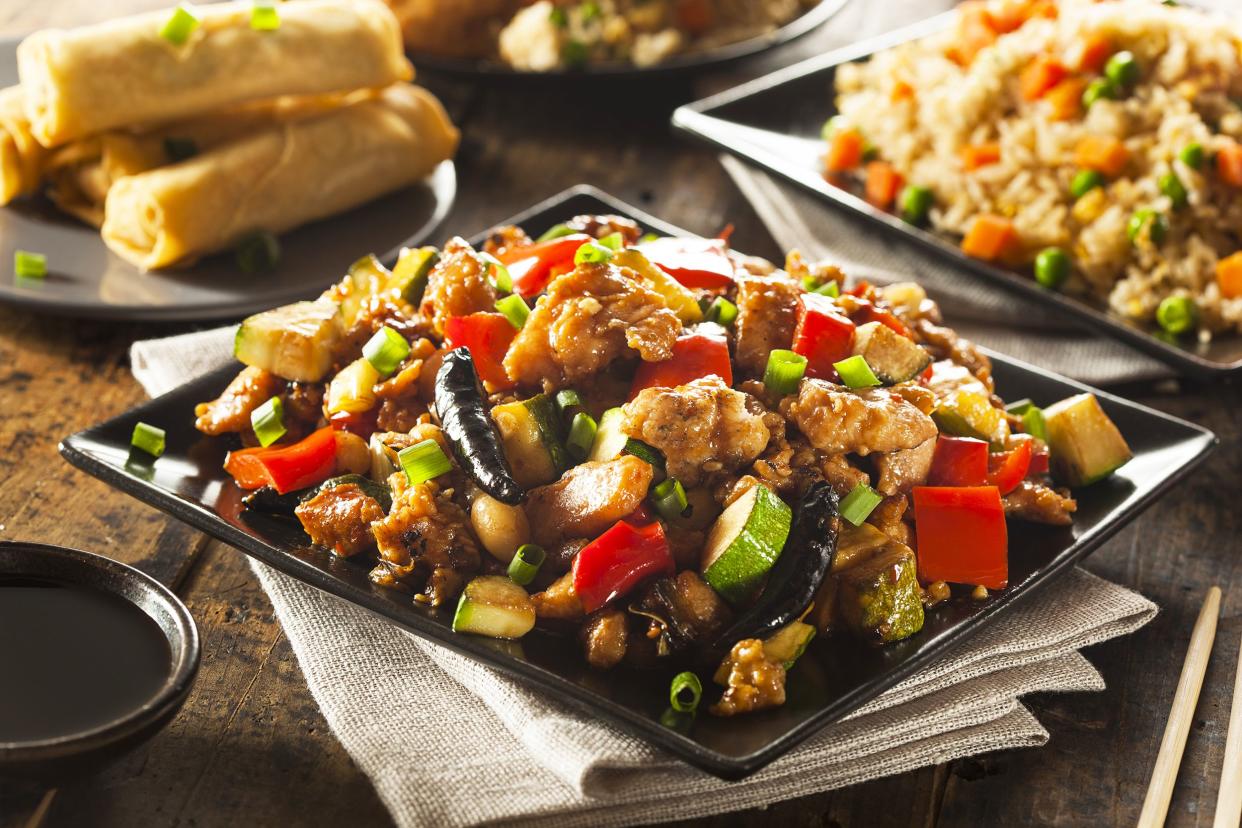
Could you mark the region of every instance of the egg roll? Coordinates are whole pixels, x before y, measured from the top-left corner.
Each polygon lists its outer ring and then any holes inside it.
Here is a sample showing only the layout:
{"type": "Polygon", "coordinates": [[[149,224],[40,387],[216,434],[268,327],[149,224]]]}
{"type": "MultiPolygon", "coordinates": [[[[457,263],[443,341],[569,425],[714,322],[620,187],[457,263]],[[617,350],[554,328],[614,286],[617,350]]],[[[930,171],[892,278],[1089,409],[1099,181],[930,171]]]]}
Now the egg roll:
{"type": "Polygon", "coordinates": [[[225,249],[251,232],[262,230],[277,233],[351,208],[421,180],[455,153],[459,135],[438,100],[424,89],[408,84],[396,84],[372,98],[352,103],[323,114],[262,129],[181,162],[117,180],[107,193],[102,237],[115,253],[146,270],[182,264],[206,254],[225,249]]]}
{"type": "Polygon", "coordinates": [[[18,47],[18,68],[33,136],[48,148],[105,130],[186,119],[241,103],[289,95],[306,96],[381,87],[413,78],[413,69],[404,56],[398,20],[380,0],[301,0],[276,5],[281,24],[276,30],[262,31],[250,27],[252,3],[239,1],[197,7],[201,22],[182,46],[159,36],[169,11],[142,14],[69,30],[49,29],[30,34],[18,47]]]}
{"type": "Polygon", "coordinates": [[[25,114],[25,98],[20,86],[0,89],[0,205],[6,204],[20,196],[29,194],[37,190],[41,180],[47,152],[33,137],[30,123],[25,114]]]}

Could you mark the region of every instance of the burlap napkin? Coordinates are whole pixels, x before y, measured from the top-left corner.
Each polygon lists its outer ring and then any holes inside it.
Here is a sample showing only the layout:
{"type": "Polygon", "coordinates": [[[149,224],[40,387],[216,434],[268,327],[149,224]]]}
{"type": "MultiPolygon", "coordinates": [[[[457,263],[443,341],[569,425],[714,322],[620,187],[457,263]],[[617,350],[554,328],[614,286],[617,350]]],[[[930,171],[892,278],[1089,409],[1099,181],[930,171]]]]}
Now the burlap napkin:
{"type": "MultiPolygon", "coordinates": [[[[551,701],[536,690],[435,645],[413,637],[363,611],[252,561],[296,654],[311,691],[336,736],[373,783],[398,825],[462,825],[501,821],[564,825],[619,825],[671,820],[755,807],[985,751],[1042,745],[1049,735],[1017,699],[1027,693],[1100,690],[1104,682],[1077,649],[1132,631],[1152,619],[1157,608],[1143,597],[1076,568],[1048,589],[1021,603],[962,646],[746,780],[728,784],[695,769],[595,718],[589,711],[551,701]]],[[[134,374],[150,394],[159,394],[231,360],[232,328],[135,343],[131,353],[134,374]]]]}

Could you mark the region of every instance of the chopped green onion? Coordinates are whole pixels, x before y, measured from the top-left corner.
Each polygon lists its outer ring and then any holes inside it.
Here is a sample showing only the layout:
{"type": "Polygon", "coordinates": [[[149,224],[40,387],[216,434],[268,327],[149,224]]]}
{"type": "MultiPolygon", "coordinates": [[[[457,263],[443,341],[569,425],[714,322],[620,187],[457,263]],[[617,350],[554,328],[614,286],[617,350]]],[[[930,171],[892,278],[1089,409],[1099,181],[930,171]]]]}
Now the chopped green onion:
{"type": "Polygon", "coordinates": [[[855,526],[861,526],[879,503],[883,500],[883,496],[864,483],[860,483],[840,502],[840,516],[855,526]]]}
{"type": "Polygon", "coordinates": [[[584,406],[582,399],[576,390],[572,389],[563,389],[555,395],[555,401],[559,411],[563,417],[567,416],[571,413],[577,413],[576,409],[581,410],[584,406]]]}
{"type": "Polygon", "coordinates": [[[806,370],[808,359],[790,350],[776,349],[770,352],[763,379],[764,385],[771,394],[782,396],[796,392],[806,370]]]}
{"type": "Polygon", "coordinates": [[[575,234],[574,230],[564,223],[560,223],[550,228],[542,234],[535,240],[538,242],[543,242],[575,234]]]}
{"type": "Polygon", "coordinates": [[[654,233],[648,232],[639,239],[639,244],[645,244],[656,241],[663,237],[654,233]]]}
{"type": "Polygon", "coordinates": [[[14,256],[14,271],[17,278],[36,279],[43,279],[47,274],[47,259],[44,254],[16,249],[14,256]]]}
{"type": "Polygon", "coordinates": [[[522,328],[530,314],[530,309],[523,299],[518,294],[512,294],[503,298],[495,303],[495,308],[504,315],[509,322],[517,329],[522,328]]]}
{"type": "Polygon", "coordinates": [[[163,146],[164,152],[170,163],[176,163],[193,157],[198,154],[198,148],[194,139],[168,136],[163,139],[163,146]]]}
{"type": "Polygon", "coordinates": [[[271,233],[264,231],[257,231],[239,240],[235,248],[235,260],[242,273],[253,274],[263,273],[273,270],[280,260],[281,250],[278,239],[271,233]]]}
{"type": "Polygon", "coordinates": [[[1158,185],[1161,192],[1169,198],[1174,209],[1180,209],[1188,205],[1188,193],[1180,179],[1175,173],[1170,172],[1161,176],[1158,180],[1158,185]]]}
{"type": "Polygon", "coordinates": [[[934,195],[930,188],[916,185],[909,185],[903,188],[898,198],[901,218],[908,223],[916,225],[924,224],[934,203],[934,195]]]}
{"type": "Polygon", "coordinates": [[[388,377],[398,368],[410,353],[411,347],[409,343],[404,337],[386,324],[368,340],[363,349],[363,355],[381,377],[388,377]]]}
{"type": "Polygon", "coordinates": [[[1095,188],[1104,186],[1105,180],[1104,176],[1095,170],[1082,170],[1075,174],[1070,183],[1070,193],[1076,199],[1080,198],[1095,188]]]}
{"type": "Polygon", "coordinates": [[[565,28],[568,24],[568,19],[564,9],[558,7],[554,7],[549,14],[549,20],[556,28],[565,28]]]}
{"type": "Polygon", "coordinates": [[[1205,159],[1205,151],[1203,145],[1197,142],[1192,142],[1182,149],[1179,153],[1179,159],[1187,166],[1193,169],[1199,169],[1202,165],[1205,159]]]}
{"type": "Polygon", "coordinates": [[[591,415],[584,412],[579,412],[573,417],[566,442],[567,447],[572,456],[583,461],[589,455],[597,433],[598,426],[595,420],[591,415]]]}
{"type": "Polygon", "coordinates": [[[738,308],[734,303],[723,297],[716,297],[708,308],[705,315],[706,320],[727,327],[735,320],[738,314],[738,308]]]}
{"type": "Polygon", "coordinates": [[[829,281],[824,284],[816,288],[813,292],[816,294],[832,298],[836,298],[840,296],[840,285],[835,281],[829,281]]]}
{"type": "Polygon", "coordinates": [[[1043,287],[1054,290],[1060,287],[1069,277],[1071,270],[1071,263],[1070,258],[1064,250],[1058,247],[1049,247],[1040,251],[1034,261],[1034,272],[1036,280],[1043,287]]]}
{"type": "Polygon", "coordinates": [[[624,238],[620,232],[614,232],[598,240],[599,244],[613,251],[620,251],[624,246],[624,238]]]}
{"type": "Polygon", "coordinates": [[[643,442],[630,437],[626,442],[624,451],[648,463],[661,472],[665,466],[665,459],[659,450],[643,442]]]}
{"type": "Polygon", "coordinates": [[[1121,89],[1115,82],[1108,78],[1096,78],[1090,82],[1082,94],[1081,100],[1084,107],[1089,109],[1094,103],[1102,99],[1118,99],[1121,94],[1121,89]]]}
{"type": "Polygon", "coordinates": [[[1127,224],[1127,236],[1133,242],[1137,242],[1146,228],[1147,237],[1153,245],[1159,246],[1164,239],[1168,229],[1168,221],[1164,214],[1148,208],[1142,208],[1134,212],[1127,224]]]}
{"type": "Polygon", "coordinates": [[[1158,323],[1163,330],[1174,335],[1179,335],[1187,332],[1198,326],[1199,311],[1197,306],[1193,300],[1185,296],[1170,296],[1161,301],[1157,309],[1156,318],[1158,323]]]}
{"type": "Polygon", "coordinates": [[[601,12],[599,5],[593,0],[586,0],[579,5],[582,22],[587,22],[600,16],[601,12]]]}
{"type": "Polygon", "coordinates": [[[279,397],[274,396],[251,412],[251,425],[262,447],[267,447],[276,442],[288,432],[283,423],[283,405],[279,397]]]}
{"type": "Polygon", "coordinates": [[[676,711],[672,707],[668,707],[662,713],[659,722],[664,726],[670,729],[683,733],[688,732],[696,717],[694,712],[684,713],[676,711]]]}
{"type": "Polygon", "coordinates": [[[695,673],[686,670],[674,677],[670,687],[670,706],[679,713],[690,713],[696,710],[702,696],[702,688],[701,681],[695,673]]]}
{"type": "Polygon", "coordinates": [[[411,484],[420,484],[451,471],[452,464],[436,440],[430,438],[400,450],[398,454],[398,461],[411,484]]]}
{"type": "Polygon", "coordinates": [[[535,577],[546,558],[546,552],[540,545],[528,543],[520,546],[509,563],[508,576],[515,583],[522,586],[528,585],[535,577]]]}
{"type": "Polygon", "coordinates": [[[589,50],[586,44],[581,41],[574,39],[569,39],[563,44],[561,52],[562,58],[566,65],[572,67],[577,67],[586,63],[589,57],[589,50]]]}
{"type": "Polygon", "coordinates": [[[153,457],[158,458],[165,452],[166,430],[139,421],[134,427],[131,439],[131,446],[140,450],[153,457]]]}
{"type": "Polygon", "coordinates": [[[880,381],[875,375],[865,358],[860,355],[854,355],[832,365],[844,385],[852,389],[872,387],[881,385],[880,381]]]}
{"type": "Polygon", "coordinates": [[[252,8],[250,24],[252,29],[262,31],[274,31],[280,28],[280,19],[273,0],[254,0],[252,8]]]}
{"type": "Polygon", "coordinates": [[[196,11],[191,4],[183,2],[179,4],[159,31],[160,37],[176,45],[182,45],[186,43],[191,35],[199,26],[200,20],[196,11]]]}
{"type": "Polygon", "coordinates": [[[1141,69],[1133,53],[1127,50],[1118,52],[1111,56],[1105,65],[1104,72],[1108,79],[1120,87],[1131,86],[1139,80],[1141,75],[1141,69]]]}
{"type": "Polygon", "coordinates": [[[610,261],[613,255],[613,251],[596,241],[591,241],[585,243],[579,247],[575,255],[574,261],[575,265],[579,265],[587,263],[602,263],[610,261]]]}
{"type": "Polygon", "coordinates": [[[654,487],[653,492],[655,509],[665,519],[671,521],[681,517],[689,505],[683,484],[675,478],[668,478],[654,487]]]}
{"type": "Polygon", "coordinates": [[[1033,405],[1021,415],[1024,431],[1029,434],[1045,442],[1048,440],[1048,435],[1046,421],[1043,410],[1033,405]]]}
{"type": "Polygon", "coordinates": [[[1027,398],[1023,398],[1006,405],[1005,411],[1013,415],[1021,417],[1029,410],[1036,407],[1031,399],[1027,398]]]}
{"type": "Polygon", "coordinates": [[[507,294],[512,293],[513,287],[511,276],[506,266],[491,254],[487,253],[479,253],[480,258],[489,266],[492,285],[498,292],[507,294]]]}

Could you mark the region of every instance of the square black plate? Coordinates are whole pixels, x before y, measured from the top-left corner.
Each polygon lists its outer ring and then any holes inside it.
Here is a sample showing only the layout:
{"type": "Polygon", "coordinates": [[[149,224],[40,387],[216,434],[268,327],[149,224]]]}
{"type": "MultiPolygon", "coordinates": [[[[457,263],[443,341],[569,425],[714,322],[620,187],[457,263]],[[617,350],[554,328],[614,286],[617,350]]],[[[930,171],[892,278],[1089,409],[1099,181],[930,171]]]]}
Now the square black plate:
{"type": "MultiPolygon", "coordinates": [[[[585,705],[591,712],[721,777],[737,778],[757,770],[827,724],[847,714],[940,654],[949,644],[971,634],[1024,595],[1044,585],[1100,545],[1197,464],[1217,441],[1213,434],[1197,426],[1101,392],[1095,392],[1134,450],[1135,458],[1109,480],[1079,492],[1079,508],[1073,528],[1025,527],[1010,538],[1010,587],[984,602],[948,602],[930,610],[922,633],[882,650],[836,639],[817,640],[790,675],[787,705],[776,710],[724,720],[703,714],[686,734],[661,725],[671,671],[640,672],[618,669],[605,674],[586,669],[577,642],[537,630],[522,640],[520,648],[498,646],[493,640],[450,632],[451,611],[424,611],[401,593],[370,584],[367,561],[341,559],[311,545],[297,523],[242,510],[241,493],[222,470],[227,440],[203,438],[193,427],[195,403],[216,397],[238,369],[230,365],[64,441],[60,451],[73,465],[298,579],[369,610],[418,635],[531,682],[552,697],[585,705]],[[167,453],[153,464],[136,464],[128,458],[131,432],[139,420],[167,429],[167,453]]],[[[630,216],[650,231],[686,234],[590,187],[577,186],[504,223],[518,223],[534,235],[576,214],[610,212],[630,216]]],[[[1042,405],[1088,389],[1081,384],[996,356],[994,369],[999,391],[1013,399],[1028,397],[1042,405]]]]}
{"type": "Polygon", "coordinates": [[[824,198],[827,202],[873,222],[886,235],[910,241],[1023,298],[1057,307],[1086,329],[1116,338],[1185,372],[1203,378],[1242,373],[1242,335],[1221,335],[1205,346],[1197,342],[1171,342],[1155,337],[1156,329],[1138,325],[1082,299],[1042,288],[1030,277],[969,257],[939,234],[908,224],[893,214],[874,207],[859,195],[832,185],[822,176],[822,159],[825,149],[820,133],[823,123],[835,113],[835,76],[838,65],[863,60],[890,47],[940,31],[952,22],[957,12],[947,12],[885,35],[813,58],[676,110],[672,122],[678,129],[758,165],[824,198]]]}

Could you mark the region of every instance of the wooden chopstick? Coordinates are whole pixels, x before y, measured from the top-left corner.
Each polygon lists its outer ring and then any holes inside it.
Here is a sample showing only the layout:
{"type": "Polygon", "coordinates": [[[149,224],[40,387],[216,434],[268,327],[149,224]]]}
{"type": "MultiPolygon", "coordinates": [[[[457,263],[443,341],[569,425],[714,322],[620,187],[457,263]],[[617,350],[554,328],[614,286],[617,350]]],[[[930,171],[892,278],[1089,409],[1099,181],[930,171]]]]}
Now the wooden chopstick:
{"type": "Polygon", "coordinates": [[[56,795],[58,789],[53,788],[46,791],[35,811],[31,815],[26,824],[26,828],[40,828],[45,820],[50,809],[52,802],[56,795]]]}
{"type": "Polygon", "coordinates": [[[1214,821],[1214,828],[1236,828],[1242,820],[1242,647],[1240,647],[1238,665],[1236,669],[1230,716],[1214,821]]]}
{"type": "Polygon", "coordinates": [[[1209,589],[1195,625],[1185,659],[1157,758],[1138,823],[1139,828],[1161,828],[1164,824],[1181,760],[1211,652],[1216,630],[1221,594],[1219,587],[1214,586],[1209,589]]]}

